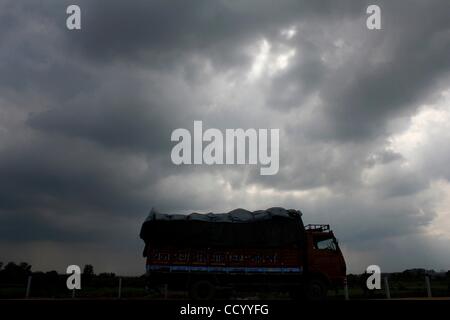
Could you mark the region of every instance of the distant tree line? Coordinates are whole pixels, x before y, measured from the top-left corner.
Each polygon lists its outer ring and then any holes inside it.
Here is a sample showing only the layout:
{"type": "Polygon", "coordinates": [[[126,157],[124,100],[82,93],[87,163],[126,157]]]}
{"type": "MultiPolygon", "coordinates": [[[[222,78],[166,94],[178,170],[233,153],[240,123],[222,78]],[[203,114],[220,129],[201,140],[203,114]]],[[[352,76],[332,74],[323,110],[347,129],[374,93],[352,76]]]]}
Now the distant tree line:
{"type": "MultiPolygon", "coordinates": [[[[66,282],[68,275],[64,273],[61,274],[54,270],[45,272],[37,271],[33,272],[31,265],[25,262],[18,263],[12,262],[5,264],[0,261],[0,288],[9,288],[6,297],[11,297],[15,295],[19,297],[23,296],[23,290],[26,286],[29,276],[32,276],[31,289],[31,296],[47,296],[45,297],[61,296],[62,293],[67,294],[67,289],[66,282]]],[[[114,273],[103,273],[95,274],[93,266],[89,264],[84,266],[82,274],[82,288],[109,287],[117,286],[118,279],[114,273]]],[[[3,296],[0,293],[0,298],[3,296]]]]}
{"type": "MultiPolygon", "coordinates": [[[[7,263],[6,265],[2,262],[0,262],[0,282],[10,282],[26,280],[29,275],[47,275],[51,277],[55,275],[61,275],[54,270],[46,272],[32,272],[32,266],[25,262],[18,263],[12,262],[7,263]]],[[[84,279],[103,278],[113,278],[117,276],[113,273],[101,273],[97,275],[94,272],[94,268],[91,264],[86,264],[83,269],[82,275],[84,279]]],[[[66,277],[66,274],[61,274],[64,276],[66,277]]]]}

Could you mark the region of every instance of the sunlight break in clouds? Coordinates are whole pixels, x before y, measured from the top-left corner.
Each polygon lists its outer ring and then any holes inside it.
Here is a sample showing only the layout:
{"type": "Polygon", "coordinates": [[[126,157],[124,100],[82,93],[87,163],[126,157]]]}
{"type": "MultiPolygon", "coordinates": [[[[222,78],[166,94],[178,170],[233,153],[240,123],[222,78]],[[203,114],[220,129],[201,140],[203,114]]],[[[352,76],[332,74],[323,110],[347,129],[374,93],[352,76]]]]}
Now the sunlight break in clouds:
{"type": "Polygon", "coordinates": [[[276,53],[273,49],[269,41],[263,38],[252,52],[253,60],[250,70],[247,76],[250,81],[254,81],[260,79],[263,75],[271,76],[287,68],[290,60],[295,56],[296,50],[292,48],[284,48],[276,53]]]}

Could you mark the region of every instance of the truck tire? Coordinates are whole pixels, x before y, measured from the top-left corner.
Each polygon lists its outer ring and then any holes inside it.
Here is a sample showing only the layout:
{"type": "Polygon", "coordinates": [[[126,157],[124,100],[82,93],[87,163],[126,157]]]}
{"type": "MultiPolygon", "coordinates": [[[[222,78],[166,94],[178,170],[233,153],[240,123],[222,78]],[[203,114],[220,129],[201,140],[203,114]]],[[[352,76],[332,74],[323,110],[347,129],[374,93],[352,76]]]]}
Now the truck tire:
{"type": "Polygon", "coordinates": [[[312,278],[307,282],[305,290],[306,290],[305,294],[307,299],[310,300],[325,300],[327,296],[328,287],[326,283],[322,280],[318,278],[312,278]]]}
{"type": "Polygon", "coordinates": [[[215,297],[216,293],[216,289],[213,283],[207,280],[201,280],[193,282],[190,286],[189,291],[189,295],[191,299],[196,300],[211,300],[215,297]]]}

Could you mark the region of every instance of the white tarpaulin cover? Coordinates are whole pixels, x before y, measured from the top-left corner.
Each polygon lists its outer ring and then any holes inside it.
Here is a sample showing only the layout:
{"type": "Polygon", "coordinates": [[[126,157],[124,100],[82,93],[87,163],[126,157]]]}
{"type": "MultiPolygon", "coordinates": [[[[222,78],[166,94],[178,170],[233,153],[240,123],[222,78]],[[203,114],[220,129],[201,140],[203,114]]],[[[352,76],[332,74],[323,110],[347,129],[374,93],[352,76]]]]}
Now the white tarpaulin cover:
{"type": "Polygon", "coordinates": [[[251,222],[274,219],[274,217],[287,218],[297,218],[303,214],[298,210],[290,209],[286,209],[279,207],[274,207],[265,210],[249,211],[241,208],[235,209],[227,213],[209,213],[205,214],[197,213],[192,213],[187,215],[179,214],[166,214],[158,212],[153,208],[145,221],[154,220],[172,221],[179,220],[184,220],[212,222],[251,222]]]}

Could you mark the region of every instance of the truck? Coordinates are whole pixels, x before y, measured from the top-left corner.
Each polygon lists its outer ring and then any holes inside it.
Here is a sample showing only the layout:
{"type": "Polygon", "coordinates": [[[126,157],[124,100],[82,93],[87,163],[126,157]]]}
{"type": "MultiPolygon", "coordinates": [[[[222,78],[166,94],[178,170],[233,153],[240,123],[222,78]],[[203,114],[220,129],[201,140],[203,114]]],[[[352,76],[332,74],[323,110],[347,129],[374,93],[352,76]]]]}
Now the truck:
{"type": "Polygon", "coordinates": [[[146,259],[146,279],[148,288],[159,288],[163,285],[170,289],[187,291],[191,299],[200,300],[214,299],[221,292],[251,291],[256,292],[268,291],[277,292],[287,292],[294,298],[302,297],[313,300],[325,299],[329,289],[343,286],[346,278],[346,264],[338,242],[329,226],[325,224],[316,224],[304,225],[302,219],[302,211],[275,207],[265,210],[251,211],[236,209],[227,213],[192,213],[187,215],[177,214],[165,214],[152,210],[142,225],[140,235],[145,244],[143,255],[146,259]]]}

